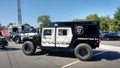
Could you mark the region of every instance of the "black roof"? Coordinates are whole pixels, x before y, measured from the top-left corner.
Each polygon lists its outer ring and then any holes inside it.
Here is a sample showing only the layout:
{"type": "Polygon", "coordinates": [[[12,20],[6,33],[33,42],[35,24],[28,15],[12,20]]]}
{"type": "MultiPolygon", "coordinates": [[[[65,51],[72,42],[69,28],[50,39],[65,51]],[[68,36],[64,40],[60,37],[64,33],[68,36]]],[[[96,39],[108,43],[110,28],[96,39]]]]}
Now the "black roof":
{"type": "Polygon", "coordinates": [[[57,26],[64,27],[68,26],[81,25],[99,25],[99,22],[101,21],[81,21],[77,22],[71,21],[73,22],[53,22],[49,24],[45,25],[45,27],[53,27],[57,26]]]}

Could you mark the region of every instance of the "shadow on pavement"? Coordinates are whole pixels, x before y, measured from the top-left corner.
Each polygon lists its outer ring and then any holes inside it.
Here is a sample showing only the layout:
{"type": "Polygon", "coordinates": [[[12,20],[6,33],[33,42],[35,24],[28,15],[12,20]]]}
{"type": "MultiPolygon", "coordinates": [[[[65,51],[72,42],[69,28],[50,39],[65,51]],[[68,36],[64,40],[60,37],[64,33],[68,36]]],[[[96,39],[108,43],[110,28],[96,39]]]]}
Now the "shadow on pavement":
{"type": "Polygon", "coordinates": [[[35,56],[39,55],[37,56],[41,55],[44,55],[49,53],[46,51],[41,51],[37,52],[33,55],[35,56]]]}
{"type": "Polygon", "coordinates": [[[65,57],[72,58],[76,58],[74,54],[74,51],[72,50],[67,50],[63,51],[59,50],[57,51],[50,52],[49,51],[48,56],[52,56],[65,57]]]}
{"type": "Polygon", "coordinates": [[[7,47],[4,49],[0,48],[0,52],[7,51],[11,51],[22,50],[20,48],[8,47],[7,47]]]}
{"type": "MultiPolygon", "coordinates": [[[[46,51],[48,52],[41,51],[37,52],[34,56],[45,55],[47,54],[47,56],[51,56],[62,57],[72,58],[76,58],[74,54],[74,51],[73,50],[69,51],[71,50],[60,51],[62,50],[58,50],[54,51],[46,51]]],[[[119,52],[107,51],[107,52],[100,54],[96,56],[92,56],[94,57],[90,60],[93,61],[101,61],[103,59],[113,61],[111,60],[115,60],[120,59],[120,53],[119,52]]],[[[105,52],[101,50],[94,50],[93,53],[94,55],[98,53],[105,52]]]]}
{"type": "MultiPolygon", "coordinates": [[[[46,51],[40,51],[35,53],[35,57],[36,55],[40,56],[38,55],[43,55],[47,54],[47,56],[51,56],[64,57],[72,58],[76,58],[74,54],[74,50],[50,50],[46,51]]],[[[94,49],[93,54],[98,54],[96,53],[104,52],[99,50],[95,50],[94,49]]]]}
{"type": "Polygon", "coordinates": [[[91,61],[101,61],[103,59],[111,61],[114,60],[120,59],[120,53],[118,52],[110,51],[108,51],[104,53],[93,57],[91,61]]]}
{"type": "Polygon", "coordinates": [[[35,56],[36,55],[43,55],[47,54],[47,56],[53,56],[62,57],[75,58],[74,52],[69,50],[63,50],[65,51],[61,50],[50,50],[46,51],[42,51],[36,52],[35,56]]]}

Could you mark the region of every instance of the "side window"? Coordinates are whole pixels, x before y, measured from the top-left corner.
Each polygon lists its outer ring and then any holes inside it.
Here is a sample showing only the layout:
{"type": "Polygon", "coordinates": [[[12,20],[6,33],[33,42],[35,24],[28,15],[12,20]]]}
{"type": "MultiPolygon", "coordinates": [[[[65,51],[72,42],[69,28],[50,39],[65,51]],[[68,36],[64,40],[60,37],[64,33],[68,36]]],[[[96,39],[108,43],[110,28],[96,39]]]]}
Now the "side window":
{"type": "Polygon", "coordinates": [[[32,29],[29,31],[33,33],[37,32],[36,29],[32,29]]]}
{"type": "Polygon", "coordinates": [[[67,29],[59,29],[58,31],[58,35],[61,36],[66,36],[67,34],[67,29]]]}
{"type": "Polygon", "coordinates": [[[52,30],[50,29],[45,29],[44,31],[44,35],[52,35],[52,30]]]}

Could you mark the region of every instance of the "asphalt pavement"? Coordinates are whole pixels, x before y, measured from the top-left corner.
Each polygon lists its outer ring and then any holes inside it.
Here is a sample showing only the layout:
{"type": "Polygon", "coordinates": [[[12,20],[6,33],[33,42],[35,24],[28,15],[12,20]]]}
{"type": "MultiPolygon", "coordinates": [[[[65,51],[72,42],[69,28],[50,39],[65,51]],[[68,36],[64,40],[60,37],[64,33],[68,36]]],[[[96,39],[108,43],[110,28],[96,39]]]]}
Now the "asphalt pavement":
{"type": "Polygon", "coordinates": [[[8,47],[5,50],[1,49],[0,50],[0,68],[120,68],[120,52],[118,51],[114,51],[107,49],[101,48],[101,47],[94,50],[93,51],[94,55],[92,59],[90,60],[92,61],[81,61],[75,58],[74,52],[72,51],[55,51],[57,50],[53,51],[43,52],[39,49],[38,48],[35,54],[36,55],[28,56],[24,55],[21,49],[22,48],[22,44],[16,44],[12,42],[10,42],[8,47]]]}
{"type": "Polygon", "coordinates": [[[101,41],[101,44],[113,46],[117,46],[120,47],[120,41],[101,41]]]}

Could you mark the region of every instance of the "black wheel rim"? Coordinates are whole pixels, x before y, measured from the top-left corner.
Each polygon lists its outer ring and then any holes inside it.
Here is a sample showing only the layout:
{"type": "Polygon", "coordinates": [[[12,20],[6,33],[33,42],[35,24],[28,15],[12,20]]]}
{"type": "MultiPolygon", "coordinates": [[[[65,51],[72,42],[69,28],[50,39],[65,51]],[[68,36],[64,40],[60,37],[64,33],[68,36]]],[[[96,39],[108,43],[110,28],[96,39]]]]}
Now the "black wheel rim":
{"type": "Polygon", "coordinates": [[[83,48],[80,48],[79,51],[80,56],[84,57],[84,56],[88,55],[88,53],[87,49],[83,48]]]}
{"type": "Polygon", "coordinates": [[[24,49],[26,52],[30,52],[31,50],[31,46],[30,48],[29,44],[25,44],[24,49]]]}

